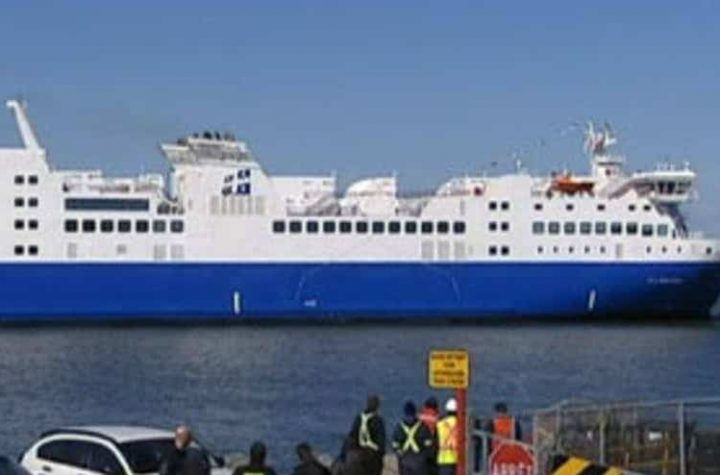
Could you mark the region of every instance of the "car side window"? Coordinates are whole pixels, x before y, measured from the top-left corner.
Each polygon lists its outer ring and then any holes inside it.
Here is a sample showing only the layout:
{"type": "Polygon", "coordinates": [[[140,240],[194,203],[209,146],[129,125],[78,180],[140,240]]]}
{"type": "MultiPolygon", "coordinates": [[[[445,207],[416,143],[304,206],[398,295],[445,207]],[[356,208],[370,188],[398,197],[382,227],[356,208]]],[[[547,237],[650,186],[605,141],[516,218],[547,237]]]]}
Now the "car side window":
{"type": "Polygon", "coordinates": [[[84,469],[86,467],[89,451],[93,444],[88,442],[72,440],[55,440],[40,446],[38,450],[38,457],[50,461],[64,464],[84,469]]]}
{"type": "Polygon", "coordinates": [[[107,448],[99,444],[92,444],[93,447],[90,451],[87,469],[99,473],[106,475],[124,475],[124,470],[113,452],[107,448]]]}

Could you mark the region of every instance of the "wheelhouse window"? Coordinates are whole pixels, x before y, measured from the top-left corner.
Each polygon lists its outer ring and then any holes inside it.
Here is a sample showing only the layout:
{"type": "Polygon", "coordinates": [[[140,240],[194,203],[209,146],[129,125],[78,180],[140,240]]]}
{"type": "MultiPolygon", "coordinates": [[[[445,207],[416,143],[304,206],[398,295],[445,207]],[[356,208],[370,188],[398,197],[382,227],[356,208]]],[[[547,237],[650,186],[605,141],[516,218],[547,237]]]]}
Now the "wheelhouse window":
{"type": "Polygon", "coordinates": [[[96,224],[94,220],[83,220],[82,223],[82,231],[86,233],[90,233],[95,232],[96,228],[96,224]]]}
{"type": "Polygon", "coordinates": [[[336,232],[336,222],[334,221],[324,221],[323,224],[323,233],[332,234],[336,232]]]}
{"type": "Polygon", "coordinates": [[[296,234],[301,233],[302,229],[302,224],[300,221],[294,220],[289,222],[289,229],[290,233],[296,234]]]}
{"type": "Polygon", "coordinates": [[[101,198],[65,198],[65,210],[72,210],[99,211],[149,211],[149,200],[145,199],[139,199],[101,198]]]}

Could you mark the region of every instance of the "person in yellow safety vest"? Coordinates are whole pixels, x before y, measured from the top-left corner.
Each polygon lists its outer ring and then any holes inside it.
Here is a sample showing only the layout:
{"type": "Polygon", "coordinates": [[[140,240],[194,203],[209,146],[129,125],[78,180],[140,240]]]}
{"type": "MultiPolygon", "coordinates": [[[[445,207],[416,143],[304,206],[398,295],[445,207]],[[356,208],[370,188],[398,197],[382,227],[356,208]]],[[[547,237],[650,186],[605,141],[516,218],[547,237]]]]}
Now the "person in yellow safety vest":
{"type": "Polygon", "coordinates": [[[437,429],[438,445],[437,462],[439,475],[455,475],[458,461],[459,440],[457,410],[457,401],[453,398],[449,398],[445,405],[446,416],[438,422],[437,429]]]}
{"type": "Polygon", "coordinates": [[[368,398],[365,410],[356,417],[353,423],[349,436],[352,448],[359,450],[359,461],[363,468],[364,475],[381,475],[383,468],[383,460],[385,452],[386,440],[385,424],[379,412],[380,406],[380,401],[379,397],[371,394],[368,398]]]}
{"type": "Polygon", "coordinates": [[[404,417],[397,425],[393,435],[392,446],[397,456],[400,475],[431,475],[432,461],[434,454],[434,436],[423,422],[418,418],[415,404],[411,401],[407,401],[404,406],[404,417]]]}

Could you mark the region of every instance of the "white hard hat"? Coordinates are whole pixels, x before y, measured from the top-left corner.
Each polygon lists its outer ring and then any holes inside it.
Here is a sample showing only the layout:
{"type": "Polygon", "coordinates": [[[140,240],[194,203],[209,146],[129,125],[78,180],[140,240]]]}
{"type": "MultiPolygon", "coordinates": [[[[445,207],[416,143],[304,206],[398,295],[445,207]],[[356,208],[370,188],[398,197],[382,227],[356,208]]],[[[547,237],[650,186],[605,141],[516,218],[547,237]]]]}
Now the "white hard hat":
{"type": "Polygon", "coordinates": [[[449,398],[446,402],[445,406],[445,410],[448,412],[457,412],[457,402],[455,398],[449,398]]]}

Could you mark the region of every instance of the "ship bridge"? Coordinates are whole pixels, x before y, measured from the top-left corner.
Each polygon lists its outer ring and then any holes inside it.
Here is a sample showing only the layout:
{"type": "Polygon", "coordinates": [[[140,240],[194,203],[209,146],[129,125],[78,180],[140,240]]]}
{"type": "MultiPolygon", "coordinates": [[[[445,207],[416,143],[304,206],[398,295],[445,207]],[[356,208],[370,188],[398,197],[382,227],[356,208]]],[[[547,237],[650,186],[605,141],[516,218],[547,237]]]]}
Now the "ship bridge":
{"type": "Polygon", "coordinates": [[[161,144],[161,150],[171,164],[198,164],[218,162],[224,163],[231,162],[244,162],[252,159],[248,146],[245,142],[237,140],[233,134],[227,132],[225,133],[207,131],[202,133],[196,133],[179,139],[173,144],[161,144]]]}

